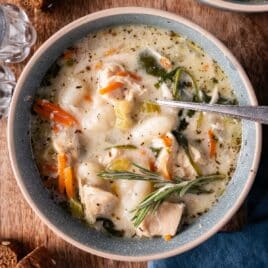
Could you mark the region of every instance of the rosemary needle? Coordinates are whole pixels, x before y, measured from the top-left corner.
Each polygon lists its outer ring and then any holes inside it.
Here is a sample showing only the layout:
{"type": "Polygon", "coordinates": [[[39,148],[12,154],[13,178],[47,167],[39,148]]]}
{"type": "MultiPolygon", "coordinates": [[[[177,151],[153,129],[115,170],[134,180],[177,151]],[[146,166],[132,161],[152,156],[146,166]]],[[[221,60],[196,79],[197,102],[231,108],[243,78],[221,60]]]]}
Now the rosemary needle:
{"type": "Polygon", "coordinates": [[[100,178],[111,180],[139,180],[151,182],[155,183],[156,190],[147,195],[132,212],[134,212],[134,215],[132,219],[135,227],[138,227],[144,219],[148,213],[156,211],[163,201],[164,201],[174,193],[178,193],[179,197],[183,197],[187,193],[211,193],[211,191],[203,188],[203,186],[214,181],[224,179],[225,175],[215,174],[204,176],[200,176],[193,180],[188,180],[179,177],[175,177],[171,180],[167,180],[162,177],[159,173],[153,172],[134,163],[132,164],[137,168],[139,173],[127,171],[120,171],[108,170],[97,173],[100,178]]]}

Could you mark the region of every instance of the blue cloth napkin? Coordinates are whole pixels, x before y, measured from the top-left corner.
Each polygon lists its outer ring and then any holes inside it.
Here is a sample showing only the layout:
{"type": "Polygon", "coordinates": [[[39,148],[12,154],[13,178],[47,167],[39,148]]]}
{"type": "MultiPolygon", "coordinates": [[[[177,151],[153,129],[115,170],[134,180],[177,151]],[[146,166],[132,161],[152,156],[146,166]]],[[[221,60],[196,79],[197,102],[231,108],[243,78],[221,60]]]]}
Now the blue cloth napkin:
{"type": "Polygon", "coordinates": [[[162,260],[149,262],[148,268],[185,268],[183,267],[192,268],[212,268],[216,267],[245,268],[257,268],[268,267],[268,167],[268,155],[265,155],[262,159],[258,173],[252,189],[248,197],[247,203],[248,211],[248,224],[240,232],[226,233],[218,233],[201,245],[194,249],[178,256],[162,260]]]}

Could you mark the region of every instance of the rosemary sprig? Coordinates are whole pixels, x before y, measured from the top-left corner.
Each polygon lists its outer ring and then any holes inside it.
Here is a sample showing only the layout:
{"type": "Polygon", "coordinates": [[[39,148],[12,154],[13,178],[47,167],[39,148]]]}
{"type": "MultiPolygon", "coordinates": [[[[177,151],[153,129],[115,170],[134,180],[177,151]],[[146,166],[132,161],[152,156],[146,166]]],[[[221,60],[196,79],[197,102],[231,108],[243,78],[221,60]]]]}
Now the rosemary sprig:
{"type": "MultiPolygon", "coordinates": [[[[157,183],[161,183],[170,182],[163,178],[159,173],[153,172],[149,170],[134,163],[131,164],[137,168],[138,168],[139,172],[139,173],[134,172],[126,171],[109,170],[103,171],[97,174],[100,177],[104,179],[111,180],[143,180],[157,183]]],[[[176,182],[175,180],[174,183],[176,182]]]]}
{"type": "Polygon", "coordinates": [[[189,181],[185,181],[178,183],[173,184],[171,183],[166,184],[148,195],[145,198],[133,211],[135,213],[132,219],[135,227],[138,227],[144,219],[148,213],[153,213],[158,208],[160,204],[174,193],[178,194],[181,198],[187,193],[195,193],[197,190],[202,193],[210,193],[212,192],[207,190],[202,187],[203,186],[214,181],[223,179],[226,176],[220,175],[211,175],[209,176],[203,176],[193,180],[189,181]]]}
{"type": "Polygon", "coordinates": [[[148,213],[152,213],[156,211],[163,201],[175,193],[182,197],[187,193],[211,193],[211,191],[203,188],[203,186],[214,181],[224,179],[225,177],[224,175],[216,174],[205,176],[201,176],[193,180],[188,180],[179,177],[175,177],[171,180],[167,180],[162,177],[159,173],[153,172],[134,163],[132,164],[138,169],[139,173],[127,171],[117,171],[109,170],[98,173],[98,176],[104,179],[113,180],[139,180],[153,182],[156,190],[146,196],[144,199],[132,212],[135,212],[134,217],[132,218],[135,227],[138,227],[144,219],[148,213]]]}

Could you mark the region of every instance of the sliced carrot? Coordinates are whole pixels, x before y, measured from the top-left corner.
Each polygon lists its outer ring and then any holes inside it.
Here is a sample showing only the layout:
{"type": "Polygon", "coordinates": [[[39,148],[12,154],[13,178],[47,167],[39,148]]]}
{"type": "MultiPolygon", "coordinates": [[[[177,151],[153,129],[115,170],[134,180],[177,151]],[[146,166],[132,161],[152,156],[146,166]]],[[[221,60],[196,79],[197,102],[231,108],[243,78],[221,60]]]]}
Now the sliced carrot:
{"type": "Polygon", "coordinates": [[[43,109],[35,103],[33,107],[33,109],[38,115],[43,117],[49,120],[50,120],[50,118],[51,112],[47,111],[43,109]]]}
{"type": "Polygon", "coordinates": [[[118,51],[117,50],[116,48],[113,48],[109,49],[106,51],[104,53],[105,56],[109,56],[114,54],[118,51]]]}
{"type": "Polygon", "coordinates": [[[140,81],[141,79],[141,77],[135,73],[134,72],[126,71],[119,71],[115,73],[115,75],[124,77],[128,76],[135,80],[140,81]]]}
{"type": "Polygon", "coordinates": [[[162,135],[161,138],[163,141],[166,147],[171,147],[172,145],[172,139],[169,137],[165,135],[162,135]]]}
{"type": "Polygon", "coordinates": [[[168,69],[170,69],[172,67],[172,63],[171,62],[168,58],[165,57],[161,57],[160,60],[160,64],[163,68],[168,69]]]}
{"type": "Polygon", "coordinates": [[[33,109],[37,114],[47,119],[63,125],[70,126],[77,123],[77,121],[73,116],[62,109],[61,107],[46,100],[37,99],[34,104],[33,109]]]}
{"type": "Polygon", "coordinates": [[[112,82],[105,87],[100,89],[99,92],[101,95],[106,94],[115,90],[124,86],[124,83],[120,82],[112,82]]]}
{"type": "Polygon", "coordinates": [[[74,197],[75,193],[74,176],[72,167],[69,166],[64,169],[64,173],[65,183],[67,197],[70,199],[74,197]]]}
{"type": "Polygon", "coordinates": [[[58,189],[61,194],[63,194],[65,189],[65,176],[64,171],[67,165],[67,156],[63,153],[59,153],[57,157],[58,163],[58,189]]]}
{"type": "Polygon", "coordinates": [[[208,132],[209,139],[210,153],[210,158],[213,158],[216,154],[216,139],[214,134],[211,128],[208,132]]]}

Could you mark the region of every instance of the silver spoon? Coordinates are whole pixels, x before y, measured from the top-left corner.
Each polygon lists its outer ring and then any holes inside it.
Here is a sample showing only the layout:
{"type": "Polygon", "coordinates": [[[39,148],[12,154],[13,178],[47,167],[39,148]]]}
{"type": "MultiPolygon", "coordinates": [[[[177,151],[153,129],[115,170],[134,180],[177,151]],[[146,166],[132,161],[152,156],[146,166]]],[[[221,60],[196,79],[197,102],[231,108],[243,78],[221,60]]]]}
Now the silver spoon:
{"type": "Polygon", "coordinates": [[[167,106],[177,108],[181,108],[185,109],[216,113],[240,119],[245,119],[258,122],[264,124],[268,124],[268,106],[239,106],[231,105],[209,104],[203,103],[187,102],[167,100],[157,100],[156,103],[162,106],[167,106]]]}

